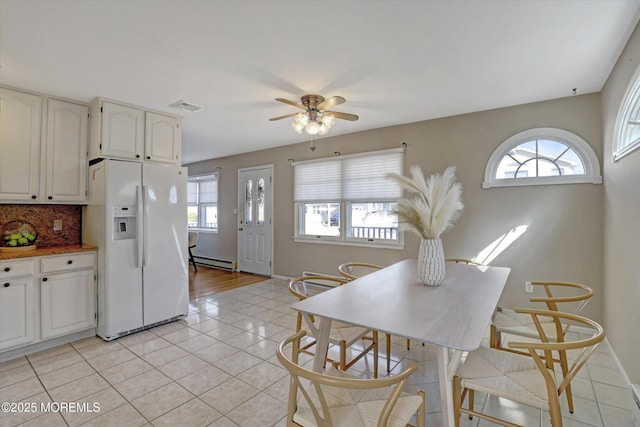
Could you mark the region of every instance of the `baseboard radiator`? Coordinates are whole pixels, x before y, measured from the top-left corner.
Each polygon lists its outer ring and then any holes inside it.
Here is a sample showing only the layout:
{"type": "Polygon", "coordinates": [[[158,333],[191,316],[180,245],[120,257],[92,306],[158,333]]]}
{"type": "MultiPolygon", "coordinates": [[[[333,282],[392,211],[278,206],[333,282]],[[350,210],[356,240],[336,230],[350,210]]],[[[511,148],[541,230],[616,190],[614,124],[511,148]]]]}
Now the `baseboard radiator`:
{"type": "Polygon", "coordinates": [[[193,256],[197,264],[201,264],[205,266],[231,271],[237,271],[237,262],[234,260],[219,259],[207,257],[199,256],[193,256]]]}
{"type": "MultiPolygon", "coordinates": [[[[321,286],[330,287],[334,287],[338,284],[336,282],[330,281],[316,280],[312,280],[310,281],[306,281],[306,282],[317,285],[321,286]]],[[[317,276],[334,277],[342,279],[344,279],[344,277],[323,273],[304,271],[302,276],[317,276]]]]}

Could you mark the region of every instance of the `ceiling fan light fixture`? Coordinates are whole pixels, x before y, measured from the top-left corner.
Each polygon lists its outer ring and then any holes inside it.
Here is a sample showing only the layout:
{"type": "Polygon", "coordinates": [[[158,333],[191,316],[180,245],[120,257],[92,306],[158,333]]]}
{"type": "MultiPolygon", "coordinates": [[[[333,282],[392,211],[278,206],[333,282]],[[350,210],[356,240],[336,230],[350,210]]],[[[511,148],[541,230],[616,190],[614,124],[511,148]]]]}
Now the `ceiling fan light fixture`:
{"type": "Polygon", "coordinates": [[[293,129],[296,133],[301,134],[303,129],[304,129],[304,125],[301,124],[297,121],[295,121],[291,123],[293,129]]]}
{"type": "Polygon", "coordinates": [[[337,118],[350,121],[356,121],[359,117],[355,114],[333,111],[328,110],[335,106],[346,102],[345,98],[339,96],[335,96],[327,99],[319,95],[308,94],[301,97],[301,103],[299,103],[282,98],[277,98],[275,100],[303,110],[302,112],[287,114],[281,116],[270,118],[269,121],[274,121],[283,119],[293,117],[292,128],[296,133],[301,134],[303,129],[307,134],[324,136],[328,133],[334,124],[337,118]]]}
{"type": "Polygon", "coordinates": [[[335,116],[334,116],[331,114],[325,113],[322,118],[322,122],[327,128],[327,132],[329,128],[330,129],[335,122],[335,116]]]}
{"type": "Polygon", "coordinates": [[[320,129],[320,125],[315,121],[310,121],[306,124],[305,129],[305,131],[310,135],[315,135],[319,133],[320,129]]]}
{"type": "Polygon", "coordinates": [[[297,123],[301,125],[303,128],[309,121],[309,117],[307,113],[305,112],[299,112],[295,117],[295,123],[297,123]]]}

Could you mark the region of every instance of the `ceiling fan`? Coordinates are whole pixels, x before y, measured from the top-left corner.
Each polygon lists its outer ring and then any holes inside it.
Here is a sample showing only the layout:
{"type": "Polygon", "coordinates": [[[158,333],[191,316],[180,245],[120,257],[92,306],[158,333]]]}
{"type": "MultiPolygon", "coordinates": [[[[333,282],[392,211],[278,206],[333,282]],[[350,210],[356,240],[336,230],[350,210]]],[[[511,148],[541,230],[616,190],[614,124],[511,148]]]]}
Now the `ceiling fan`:
{"type": "Polygon", "coordinates": [[[295,117],[292,126],[295,132],[302,133],[303,128],[309,135],[326,135],[334,123],[336,118],[345,120],[354,121],[358,120],[358,115],[328,110],[335,106],[346,102],[345,98],[337,96],[326,99],[320,95],[308,94],[301,97],[301,103],[294,102],[283,98],[276,98],[277,101],[302,109],[304,112],[293,113],[268,119],[271,121],[279,120],[290,117],[295,117]]]}

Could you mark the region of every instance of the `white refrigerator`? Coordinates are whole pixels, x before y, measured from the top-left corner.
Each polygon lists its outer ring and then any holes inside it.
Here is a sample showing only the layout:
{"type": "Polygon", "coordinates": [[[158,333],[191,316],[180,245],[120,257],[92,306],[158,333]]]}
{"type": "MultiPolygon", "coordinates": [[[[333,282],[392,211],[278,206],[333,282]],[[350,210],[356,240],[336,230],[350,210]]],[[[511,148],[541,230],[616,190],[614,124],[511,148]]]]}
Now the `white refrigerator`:
{"type": "Polygon", "coordinates": [[[182,167],[115,160],[101,160],[89,167],[88,203],[83,212],[83,243],[98,246],[98,319],[97,334],[106,341],[159,324],[174,320],[188,312],[187,211],[187,169],[182,167]]]}

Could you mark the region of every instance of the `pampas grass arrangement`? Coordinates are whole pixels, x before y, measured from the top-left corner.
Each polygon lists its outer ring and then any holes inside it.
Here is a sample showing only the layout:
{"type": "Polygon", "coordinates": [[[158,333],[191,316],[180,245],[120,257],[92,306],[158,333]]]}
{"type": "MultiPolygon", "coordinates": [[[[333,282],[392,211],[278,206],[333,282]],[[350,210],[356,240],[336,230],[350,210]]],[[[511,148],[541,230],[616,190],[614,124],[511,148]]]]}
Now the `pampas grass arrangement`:
{"type": "Polygon", "coordinates": [[[456,167],[448,167],[442,175],[434,174],[425,179],[422,171],[419,166],[415,165],[410,168],[410,177],[403,176],[396,173],[388,173],[387,177],[399,183],[402,187],[415,195],[410,198],[401,199],[395,212],[400,223],[402,229],[411,231],[425,239],[438,239],[442,233],[451,227],[461,214],[464,206],[461,199],[462,193],[462,187],[460,183],[455,182],[456,167]]]}

